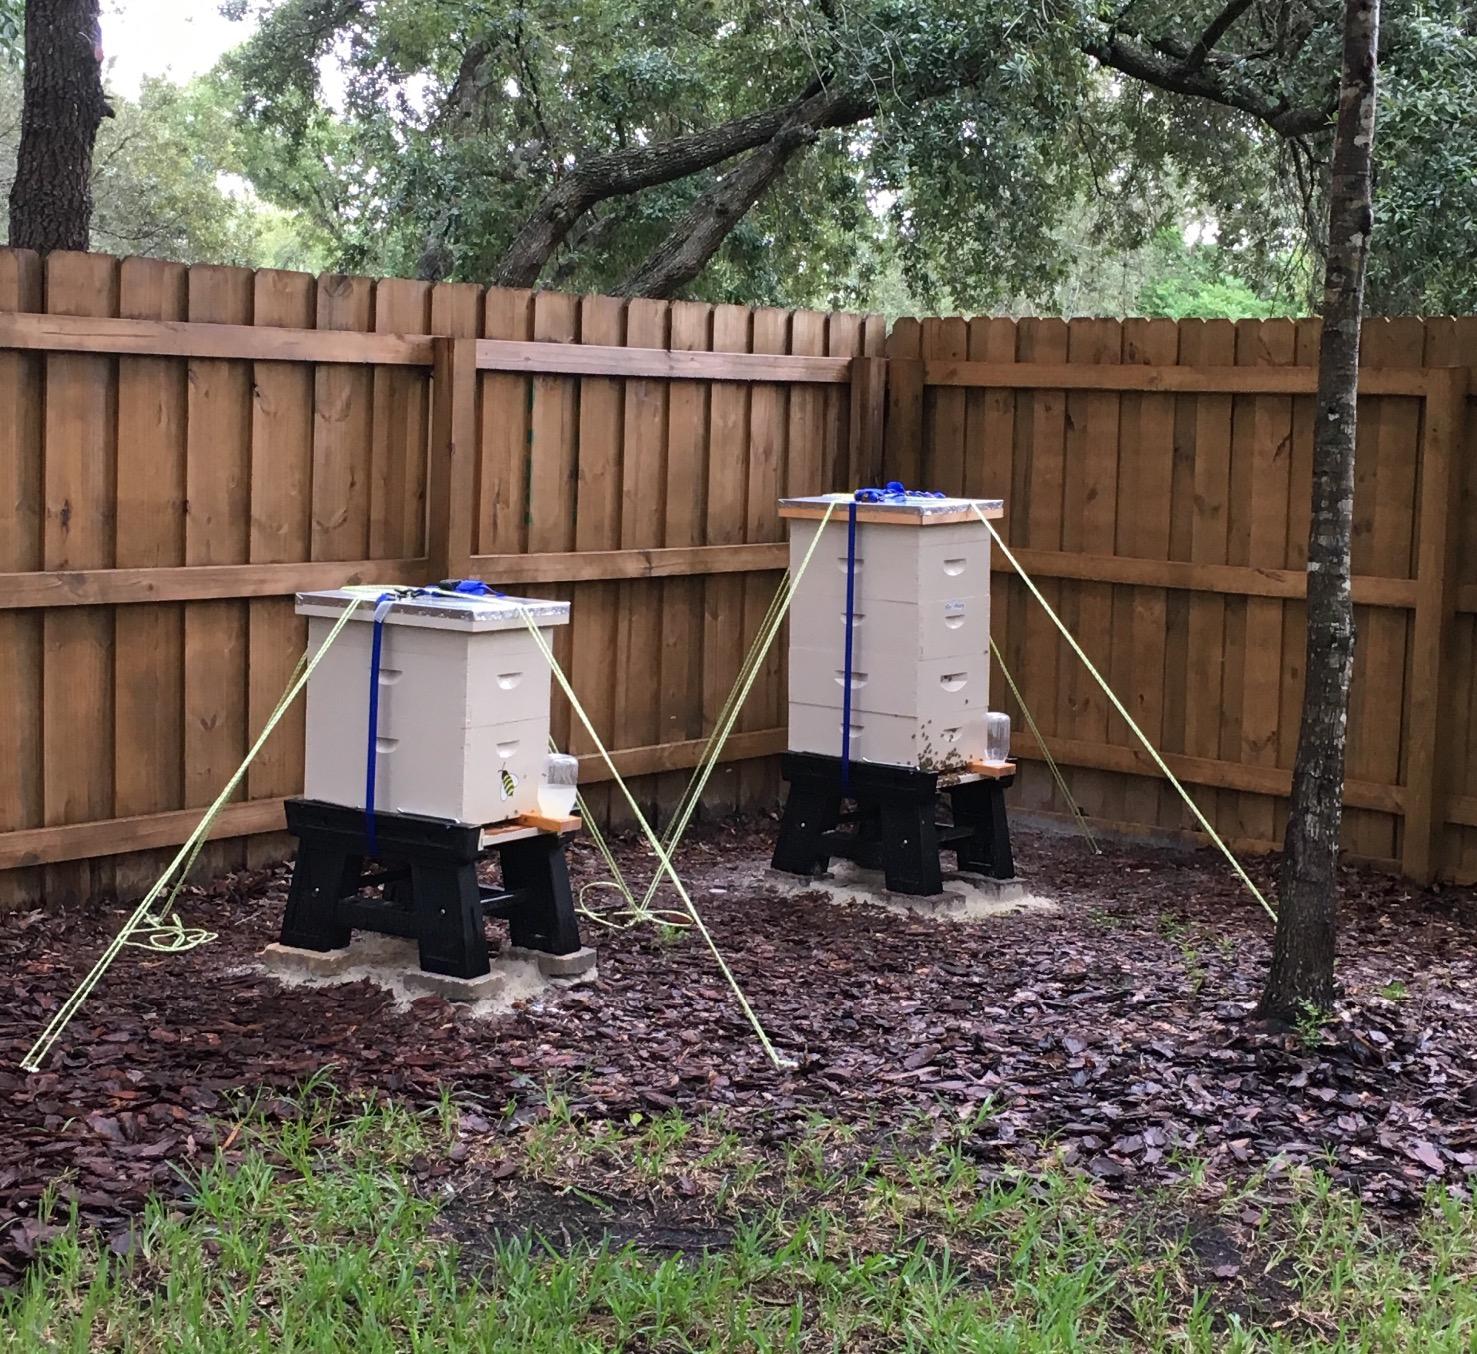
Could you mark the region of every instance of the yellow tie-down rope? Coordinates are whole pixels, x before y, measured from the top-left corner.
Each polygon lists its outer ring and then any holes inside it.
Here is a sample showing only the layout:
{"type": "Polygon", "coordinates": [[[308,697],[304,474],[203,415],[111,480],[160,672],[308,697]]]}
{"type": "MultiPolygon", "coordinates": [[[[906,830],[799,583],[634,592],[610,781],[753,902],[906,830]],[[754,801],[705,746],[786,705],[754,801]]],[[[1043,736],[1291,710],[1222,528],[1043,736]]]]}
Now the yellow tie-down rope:
{"type": "Polygon", "coordinates": [[[1041,750],[1054,780],[1094,855],[1101,855],[1101,849],[1067,784],[1062,772],[1008,668],[993,635],[989,638],[989,646],[1034,738],[1041,750]]]}
{"type": "MultiPolygon", "coordinates": [[[[819,538],[818,532],[793,578],[786,571],[767,608],[671,820],[662,833],[662,844],[669,855],[674,855],[700,805],[703,794],[752,687],[785,619],[796,587],[808,567],[819,538]]],[[[659,869],[652,877],[641,900],[635,898],[582,796],[578,798],[583,822],[612,876],[582,886],[579,896],[581,914],[596,924],[614,929],[624,929],[648,922],[677,927],[691,926],[691,918],[676,910],[652,909],[651,904],[665,877],[659,869]],[[583,904],[586,892],[598,889],[614,890],[626,905],[613,911],[597,912],[583,904]]],[[[822,525],[834,514],[834,504],[826,512],[822,525]]]]}
{"type": "MultiPolygon", "coordinates": [[[[701,799],[724,746],[751,691],[759,670],[766,659],[787,613],[800,579],[808,566],[819,537],[819,531],[801,562],[800,571],[793,577],[787,572],[783,575],[732,687],[716,719],[712,732],[674,815],[664,834],[664,844],[670,853],[677,849],[691,820],[700,807],[701,799]]],[[[640,905],[648,908],[662,882],[659,872],[651,880],[640,905]]],[[[834,507],[825,514],[828,522],[834,507]]]]}
{"type": "Polygon", "coordinates": [[[305,650],[275,708],[241,763],[182,846],[72,994],[60,1006],[21,1063],[24,1071],[37,1072],[46,1057],[124,947],[133,946],[168,953],[180,953],[216,938],[213,932],[184,927],[177,915],[168,915],[217,818],[245,775],[252,762],[360,604],[381,590],[358,587],[345,590],[362,594],[346,607],[311,660],[305,650]],[[152,909],[172,878],[174,882],[161,914],[152,909]]]}
{"type": "MultiPolygon", "coordinates": [[[[722,706],[674,814],[661,836],[668,854],[675,853],[725,743],[730,710],[741,709],[759,665],[763,663],[779,627],[770,624],[788,608],[792,586],[790,578],[786,572],[772,598],[722,706]]],[[[579,912],[597,925],[618,930],[649,922],[678,927],[691,926],[690,918],[676,910],[651,909],[651,903],[664,878],[658,870],[640,901],[636,899],[581,793],[577,798],[582,823],[611,873],[611,877],[585,884],[579,891],[579,912]],[[600,889],[613,890],[624,900],[624,906],[611,911],[595,911],[584,903],[585,893],[600,889]]]]}
{"type": "MultiPolygon", "coordinates": [[[[520,606],[524,621],[576,716],[580,721],[657,858],[661,871],[676,888],[691,924],[702,937],[770,1061],[777,1069],[793,1065],[793,1061],[781,1058],[701,916],[673,864],[670,851],[651,826],[615,764],[531,612],[520,606]]],[[[795,585],[803,575],[834,511],[835,503],[829,504],[791,585],[760,636],[761,654],[767,650],[783,622],[795,585]]],[[[758,663],[753,664],[735,700],[730,701],[726,719],[716,732],[709,764],[715,763],[757,675],[758,663]]]]}
{"type": "Polygon", "coordinates": [[[994,541],[1091,675],[1102,689],[1116,710],[1191,811],[1205,832],[1220,850],[1244,885],[1269,916],[1276,922],[1276,912],[1147,737],[1011,551],[995,527],[976,504],[974,510],[989,531],[994,541]]]}

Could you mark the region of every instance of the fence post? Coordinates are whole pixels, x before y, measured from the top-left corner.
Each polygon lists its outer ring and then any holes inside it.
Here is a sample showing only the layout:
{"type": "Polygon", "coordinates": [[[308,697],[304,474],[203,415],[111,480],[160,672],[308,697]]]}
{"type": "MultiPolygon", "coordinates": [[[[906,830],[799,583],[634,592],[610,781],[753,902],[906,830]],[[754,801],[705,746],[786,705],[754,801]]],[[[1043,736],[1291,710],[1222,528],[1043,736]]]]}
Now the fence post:
{"type": "Polygon", "coordinates": [[[884,357],[860,356],[852,359],[850,366],[850,423],[846,487],[855,488],[881,483],[883,478],[883,442],[885,426],[888,363],[884,357]]]}
{"type": "Polygon", "coordinates": [[[474,505],[478,380],[475,339],[440,337],[433,339],[431,427],[427,479],[427,556],[432,581],[468,576],[474,551],[474,505]]]}
{"type": "Polygon", "coordinates": [[[1424,412],[1420,467],[1421,485],[1415,608],[1412,643],[1411,688],[1402,860],[1402,873],[1423,884],[1433,881],[1440,866],[1439,847],[1445,824],[1447,748],[1439,726],[1447,708],[1449,671],[1448,648],[1453,626],[1456,585],[1454,570],[1458,520],[1463,488],[1459,453],[1465,429],[1467,382],[1466,368],[1431,368],[1424,412]]]}

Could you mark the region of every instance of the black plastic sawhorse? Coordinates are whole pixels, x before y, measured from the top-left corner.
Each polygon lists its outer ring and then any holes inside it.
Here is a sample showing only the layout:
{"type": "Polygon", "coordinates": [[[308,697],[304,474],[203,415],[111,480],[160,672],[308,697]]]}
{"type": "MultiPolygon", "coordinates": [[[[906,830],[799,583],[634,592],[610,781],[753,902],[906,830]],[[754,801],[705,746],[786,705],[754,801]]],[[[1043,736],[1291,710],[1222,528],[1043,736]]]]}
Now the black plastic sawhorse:
{"type": "Polygon", "coordinates": [[[422,971],[474,979],[491,971],[483,925],[487,915],[507,919],[512,945],[562,956],[582,948],[561,834],[551,831],[483,844],[483,828],[429,817],[379,812],[375,816],[378,872],[366,873],[370,853],[364,810],[296,797],[285,802],[287,830],[299,840],[297,854],[280,940],[283,945],[322,952],[346,948],[355,929],[416,939],[422,971]],[[502,887],[492,888],[479,884],[476,865],[493,854],[500,856],[502,887]],[[382,898],[364,895],[364,888],[382,885],[382,898]]]}
{"type": "Polygon", "coordinates": [[[1013,782],[1013,769],[955,783],[944,773],[853,761],[844,791],[840,757],[790,752],[781,757],[782,774],[789,787],[772,865],[775,870],[810,877],[826,872],[833,858],[848,859],[866,868],[882,869],[888,891],[927,897],[943,891],[941,850],[955,851],[960,872],[978,873],[1001,881],[1015,876],[1003,790],[1013,782]],[[935,818],[941,779],[952,803],[953,824],[939,824],[935,818]],[[843,801],[850,799],[856,810],[843,816],[843,801]]]}

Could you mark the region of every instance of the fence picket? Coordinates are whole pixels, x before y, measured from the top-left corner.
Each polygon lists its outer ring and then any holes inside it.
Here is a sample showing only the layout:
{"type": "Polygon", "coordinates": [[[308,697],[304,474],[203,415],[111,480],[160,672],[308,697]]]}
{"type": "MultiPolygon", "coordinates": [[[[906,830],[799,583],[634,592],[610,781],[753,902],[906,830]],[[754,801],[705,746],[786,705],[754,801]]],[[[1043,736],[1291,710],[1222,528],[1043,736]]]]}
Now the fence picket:
{"type": "MultiPolygon", "coordinates": [[[[122,568],[185,564],[187,370],[184,361],[157,357],[121,357],[118,363],[117,513],[115,566],[122,568]]],[[[116,706],[114,721],[115,813],[123,816],[168,810],[182,801],[184,606],[162,603],[157,606],[118,609],[114,617],[114,675],[116,706]]],[[[119,270],[119,313],[123,317],[172,320],[187,318],[187,270],[182,265],[138,258],[123,260],[119,270]]],[[[147,856],[138,862],[122,858],[116,864],[115,885],[123,894],[148,887],[156,871],[147,856]]]]}
{"type": "MultiPolygon", "coordinates": [[[[52,570],[109,567],[114,565],[116,505],[116,360],[109,357],[57,352],[45,359],[44,466],[44,565],[52,570]]],[[[52,824],[113,816],[114,616],[107,608],[88,607],[45,613],[42,711],[45,823],[52,824]]],[[[58,252],[45,260],[47,310],[65,314],[113,315],[117,301],[117,262],[106,257],[58,252]]],[[[49,866],[44,880],[48,901],[80,901],[112,887],[113,862],[84,860],[49,866]]]]}
{"type": "MultiPolygon", "coordinates": [[[[25,610],[0,613],[0,689],[8,693],[9,717],[0,722],[0,834],[43,824],[43,611],[25,610]]],[[[0,350],[0,404],[11,412],[0,423],[0,504],[8,515],[8,528],[0,534],[0,570],[21,573],[44,568],[42,403],[35,397],[44,378],[45,355],[0,350]]],[[[0,311],[38,311],[43,306],[42,261],[32,251],[0,250],[0,311]]],[[[0,911],[24,908],[45,899],[43,867],[27,867],[0,873],[0,911]]]]}

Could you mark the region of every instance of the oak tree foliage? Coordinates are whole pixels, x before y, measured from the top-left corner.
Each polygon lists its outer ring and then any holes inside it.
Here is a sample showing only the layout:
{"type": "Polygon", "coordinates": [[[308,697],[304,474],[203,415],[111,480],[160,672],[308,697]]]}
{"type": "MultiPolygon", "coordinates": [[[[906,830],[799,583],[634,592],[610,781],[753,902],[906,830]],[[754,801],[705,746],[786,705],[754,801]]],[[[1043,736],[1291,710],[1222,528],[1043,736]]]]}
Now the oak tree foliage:
{"type": "MultiPolygon", "coordinates": [[[[821,0],[776,4],[752,0],[528,0],[233,0],[261,24],[224,67],[249,136],[248,174],[263,194],[310,217],[345,267],[602,290],[656,289],[717,300],[831,305],[863,302],[890,276],[919,302],[985,308],[1009,302],[1050,305],[1087,251],[1107,259],[1190,221],[1210,222],[1239,276],[1265,296],[1305,288],[1321,271],[1321,233],[1339,62],[1339,5],[1332,0],[979,0],[821,0]]],[[[1457,262],[1477,245],[1477,127],[1469,116],[1477,35],[1461,0],[1410,0],[1385,25],[1379,206],[1387,228],[1371,263],[1370,300],[1374,309],[1458,309],[1477,303],[1477,277],[1457,262]]]]}

